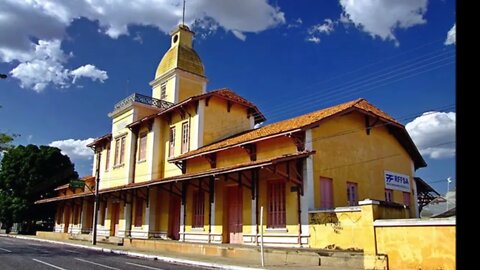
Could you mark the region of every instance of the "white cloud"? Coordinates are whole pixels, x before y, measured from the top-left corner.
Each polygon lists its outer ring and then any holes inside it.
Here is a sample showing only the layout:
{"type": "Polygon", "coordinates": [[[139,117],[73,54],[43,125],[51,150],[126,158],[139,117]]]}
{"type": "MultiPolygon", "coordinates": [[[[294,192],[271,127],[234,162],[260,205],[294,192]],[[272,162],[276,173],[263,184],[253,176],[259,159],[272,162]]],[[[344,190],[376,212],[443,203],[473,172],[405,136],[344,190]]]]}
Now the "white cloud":
{"type": "Polygon", "coordinates": [[[135,41],[141,44],[143,44],[143,39],[139,32],[136,32],[136,34],[134,38],[132,39],[135,41]]]}
{"type": "Polygon", "coordinates": [[[324,23],[311,26],[308,30],[308,35],[306,40],[317,44],[320,43],[320,35],[323,34],[329,35],[331,33],[335,30],[335,26],[337,23],[337,21],[333,21],[332,19],[328,18],[324,20],[324,23]]]}
{"type": "Polygon", "coordinates": [[[313,33],[317,33],[316,32],[320,33],[329,34],[334,31],[334,27],[335,23],[334,21],[328,18],[326,19],[325,19],[323,24],[318,24],[311,27],[309,31],[313,33]]]}
{"type": "Polygon", "coordinates": [[[70,81],[72,76],[74,85],[78,77],[88,77],[94,80],[98,80],[102,82],[108,78],[106,72],[99,70],[94,66],[89,64],[70,71],[63,66],[73,54],[66,55],[61,48],[61,41],[57,40],[47,41],[43,40],[39,40],[32,53],[13,69],[9,72],[13,77],[19,80],[21,88],[29,88],[39,93],[43,91],[47,86],[51,84],[57,87],[64,88],[70,87],[70,81]]]}
{"type": "Polygon", "coordinates": [[[393,40],[398,46],[398,42],[394,34],[394,29],[399,28],[406,29],[413,26],[426,23],[426,21],[423,17],[427,10],[428,0],[344,0],[339,0],[344,13],[340,17],[343,22],[348,21],[353,24],[358,28],[368,33],[373,37],[379,37],[384,40],[393,40]]]}
{"type": "Polygon", "coordinates": [[[447,37],[444,44],[447,45],[455,45],[456,43],[456,24],[454,24],[452,28],[448,31],[447,36],[447,37]]]}
{"type": "MultiPolygon", "coordinates": [[[[56,0],[40,0],[30,1],[2,0],[0,4],[0,54],[0,60],[7,62],[14,60],[21,60],[33,50],[32,38],[43,40],[63,39],[65,35],[65,30],[75,19],[86,18],[99,24],[99,30],[113,38],[117,38],[121,35],[128,35],[128,26],[134,25],[145,26],[153,26],[165,33],[169,33],[181,20],[183,0],[140,0],[122,1],[100,0],[93,1],[89,0],[64,1],[56,0]]],[[[186,2],[186,23],[192,25],[197,21],[211,19],[226,31],[250,32],[256,33],[286,22],[284,14],[280,9],[269,4],[267,0],[198,0],[186,2]]]]}
{"type": "Polygon", "coordinates": [[[62,153],[67,155],[73,160],[77,159],[80,160],[91,159],[93,156],[93,150],[87,147],[86,145],[94,141],[94,138],[90,138],[83,140],[77,140],[71,139],[55,141],[51,142],[48,146],[56,147],[61,149],[62,153]]]}
{"type": "Polygon", "coordinates": [[[287,29],[295,28],[299,28],[303,23],[303,20],[301,18],[297,18],[296,20],[292,22],[287,25],[287,29]]]}
{"type": "Polygon", "coordinates": [[[310,42],[312,42],[318,44],[321,42],[320,38],[315,36],[310,36],[309,38],[308,36],[306,40],[310,42]]]}
{"type": "Polygon", "coordinates": [[[10,71],[11,76],[21,81],[19,85],[23,88],[30,88],[37,92],[43,91],[46,86],[51,83],[59,87],[63,88],[68,86],[68,70],[65,69],[63,65],[69,57],[60,49],[60,40],[46,41],[40,40],[38,45],[36,45],[34,51],[26,60],[10,71]]]}
{"type": "Polygon", "coordinates": [[[246,39],[246,35],[245,34],[241,32],[236,30],[232,30],[232,32],[234,35],[234,36],[243,41],[247,40],[246,39]]]}
{"type": "MultiPolygon", "coordinates": [[[[2,0],[0,4],[0,61],[10,63],[20,63],[11,73],[20,80],[21,86],[25,88],[33,88],[38,93],[51,83],[59,87],[70,87],[67,82],[68,70],[63,66],[68,63],[63,59],[51,57],[39,57],[37,53],[38,40],[50,43],[61,42],[65,37],[65,30],[74,21],[83,17],[94,22],[98,22],[99,30],[114,39],[122,35],[129,35],[128,27],[133,25],[142,26],[154,26],[164,33],[168,33],[181,21],[182,7],[183,0],[140,0],[122,1],[100,0],[79,0],[71,1],[49,0],[20,1],[16,0],[2,0]],[[46,78],[39,78],[46,74],[46,78]]],[[[187,1],[185,22],[194,27],[199,27],[201,37],[205,37],[220,28],[232,33],[241,40],[247,39],[245,33],[257,33],[276,26],[285,23],[284,13],[277,7],[270,5],[267,0],[199,0],[195,1],[187,1]]],[[[138,35],[132,39],[141,42],[138,35]]]]}
{"type": "Polygon", "coordinates": [[[422,155],[426,155],[434,159],[438,159],[447,158],[455,156],[455,143],[456,112],[427,112],[406,124],[406,129],[419,149],[422,155]]]}
{"type": "Polygon", "coordinates": [[[91,79],[94,81],[99,80],[100,82],[104,82],[108,77],[107,72],[102,70],[97,69],[94,65],[87,64],[87,65],[82,66],[70,72],[70,75],[73,75],[73,79],[72,83],[76,82],[77,78],[82,77],[86,77],[91,79]]]}

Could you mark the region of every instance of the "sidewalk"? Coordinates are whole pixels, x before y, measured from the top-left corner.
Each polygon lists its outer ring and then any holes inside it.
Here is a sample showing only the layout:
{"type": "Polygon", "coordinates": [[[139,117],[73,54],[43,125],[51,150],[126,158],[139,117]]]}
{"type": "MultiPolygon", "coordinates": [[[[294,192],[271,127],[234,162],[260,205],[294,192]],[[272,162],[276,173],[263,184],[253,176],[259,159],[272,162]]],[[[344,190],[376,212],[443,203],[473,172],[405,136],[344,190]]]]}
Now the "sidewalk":
{"type": "Polygon", "coordinates": [[[265,269],[278,269],[285,270],[289,269],[316,270],[331,270],[340,268],[328,266],[312,266],[290,263],[287,265],[279,265],[278,262],[265,260],[265,267],[261,268],[261,258],[229,258],[216,256],[212,256],[169,252],[163,251],[160,252],[153,250],[146,251],[122,246],[117,246],[109,244],[98,243],[94,247],[90,242],[75,240],[61,240],[63,241],[45,239],[35,236],[13,235],[7,235],[3,234],[2,237],[9,237],[60,244],[100,251],[110,253],[120,254],[124,255],[168,262],[177,264],[201,266],[206,268],[219,269],[244,270],[265,269]]]}

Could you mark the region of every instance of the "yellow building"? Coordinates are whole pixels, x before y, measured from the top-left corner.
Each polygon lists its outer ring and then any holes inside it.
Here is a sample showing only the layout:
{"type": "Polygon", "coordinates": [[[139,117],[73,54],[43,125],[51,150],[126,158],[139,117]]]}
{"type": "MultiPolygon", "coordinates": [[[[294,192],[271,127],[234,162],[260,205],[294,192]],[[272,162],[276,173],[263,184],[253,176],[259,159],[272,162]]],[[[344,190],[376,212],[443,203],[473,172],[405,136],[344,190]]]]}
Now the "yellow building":
{"type": "MultiPolygon", "coordinates": [[[[137,238],[155,238],[197,242],[257,244],[262,229],[265,245],[310,247],[311,239],[309,213],[330,212],[340,209],[358,207],[358,202],[367,198],[407,209],[409,217],[417,217],[416,188],[413,178],[415,170],[426,165],[403,125],[364,99],[355,100],[275,123],[255,128],[267,119],[255,105],[229,89],[206,91],[207,82],[202,62],[192,46],[193,32],[182,24],[171,35],[171,47],[160,61],[153,80],[151,96],[134,94],[117,103],[109,116],[112,120],[112,132],[97,139],[90,145],[95,151],[93,175],[99,182],[98,235],[137,238]],[[259,219],[262,207],[264,211],[263,221],[259,219]]],[[[58,202],[56,231],[72,233],[89,233],[92,227],[93,205],[93,192],[87,189],[37,202],[58,202]]]]}

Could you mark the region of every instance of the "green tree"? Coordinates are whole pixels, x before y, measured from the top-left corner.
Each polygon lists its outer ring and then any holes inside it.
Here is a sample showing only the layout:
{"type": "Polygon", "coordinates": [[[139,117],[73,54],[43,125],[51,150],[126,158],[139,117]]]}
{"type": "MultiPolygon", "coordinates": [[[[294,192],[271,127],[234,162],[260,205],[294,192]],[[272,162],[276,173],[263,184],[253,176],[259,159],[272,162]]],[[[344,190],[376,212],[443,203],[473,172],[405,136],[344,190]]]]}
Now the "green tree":
{"type": "MultiPolygon", "coordinates": [[[[10,135],[5,133],[0,132],[0,159],[1,157],[2,152],[10,147],[11,147],[10,142],[11,142],[15,139],[14,138],[18,136],[18,134],[14,134],[10,135]]],[[[2,108],[1,104],[0,107],[1,108],[2,108]]]]}
{"type": "Polygon", "coordinates": [[[7,147],[10,147],[9,143],[13,141],[13,136],[4,133],[0,133],[0,152],[1,152],[5,150],[9,148],[7,147]]]}
{"type": "Polygon", "coordinates": [[[33,226],[36,221],[53,219],[55,209],[53,204],[38,205],[33,204],[37,200],[54,195],[54,188],[60,185],[67,183],[73,179],[78,179],[78,175],[68,156],[61,154],[61,150],[55,147],[30,145],[24,146],[20,145],[6,150],[0,165],[0,220],[8,229],[14,223],[21,223],[23,231],[28,233],[32,231],[33,226]]]}

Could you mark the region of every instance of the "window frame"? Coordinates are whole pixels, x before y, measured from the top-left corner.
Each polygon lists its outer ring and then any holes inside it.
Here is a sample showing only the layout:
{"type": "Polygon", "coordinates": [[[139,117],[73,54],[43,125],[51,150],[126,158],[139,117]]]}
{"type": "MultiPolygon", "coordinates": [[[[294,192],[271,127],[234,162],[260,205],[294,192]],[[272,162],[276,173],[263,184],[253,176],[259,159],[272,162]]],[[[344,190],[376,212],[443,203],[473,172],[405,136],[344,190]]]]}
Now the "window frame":
{"type": "Polygon", "coordinates": [[[160,89],[160,98],[161,100],[165,100],[166,97],[167,99],[166,87],[166,83],[162,83],[164,84],[161,84],[160,89]]]}
{"type": "Polygon", "coordinates": [[[100,203],[99,216],[97,223],[102,226],[105,226],[106,215],[107,211],[107,203],[108,202],[104,201],[100,203]]]}
{"type": "Polygon", "coordinates": [[[349,181],[348,183],[347,181],[347,200],[348,206],[358,206],[358,200],[359,202],[358,195],[358,183],[349,181]],[[350,195],[351,193],[351,187],[354,187],[354,196],[353,201],[350,199],[352,199],[350,195]]]}
{"type": "Polygon", "coordinates": [[[267,182],[267,229],[286,229],[286,185],[285,181],[279,180],[273,180],[267,182]]]}
{"type": "Polygon", "coordinates": [[[319,180],[320,196],[320,209],[333,209],[334,207],[334,199],[333,184],[333,180],[332,178],[320,176],[319,180]],[[325,200],[324,196],[324,193],[322,189],[322,182],[329,182],[329,190],[328,190],[330,201],[325,200]],[[324,204],[328,204],[329,205],[324,205],[324,204]]]}
{"type": "Polygon", "coordinates": [[[169,132],[169,157],[174,157],[175,155],[175,144],[176,130],[175,126],[171,126],[169,132]]]}
{"type": "Polygon", "coordinates": [[[111,144],[112,143],[108,142],[106,147],[106,151],[105,166],[105,171],[109,171],[110,161],[111,145],[111,144]]]}
{"type": "Polygon", "coordinates": [[[139,144],[138,151],[138,156],[137,161],[139,162],[146,161],[147,157],[147,152],[148,136],[148,132],[144,132],[139,135],[139,139],[138,146],[139,144]],[[144,140],[144,144],[142,148],[142,140],[144,140]],[[143,158],[142,156],[143,153],[143,158]]]}
{"type": "Polygon", "coordinates": [[[394,200],[394,193],[392,189],[385,189],[385,201],[388,202],[393,202],[394,200]]]}
{"type": "Polygon", "coordinates": [[[403,194],[403,202],[405,206],[410,207],[411,205],[411,197],[410,192],[405,192],[401,193],[403,194]],[[408,199],[408,200],[405,199],[409,198],[408,199]]]}
{"type": "Polygon", "coordinates": [[[192,198],[193,205],[192,206],[192,228],[204,228],[205,224],[205,193],[203,190],[197,189],[193,191],[192,198]]]}
{"type": "Polygon", "coordinates": [[[190,127],[188,122],[184,122],[183,124],[182,122],[182,127],[181,148],[181,152],[182,154],[187,152],[189,151],[190,133],[190,127]]]}
{"type": "Polygon", "coordinates": [[[121,166],[125,164],[125,152],[126,140],[127,134],[123,134],[125,135],[121,135],[115,138],[115,151],[114,164],[114,168],[117,167],[121,166]]]}
{"type": "Polygon", "coordinates": [[[138,197],[136,197],[135,204],[135,209],[134,226],[137,227],[141,227],[143,224],[143,205],[144,203],[142,198],[138,197]]]}

